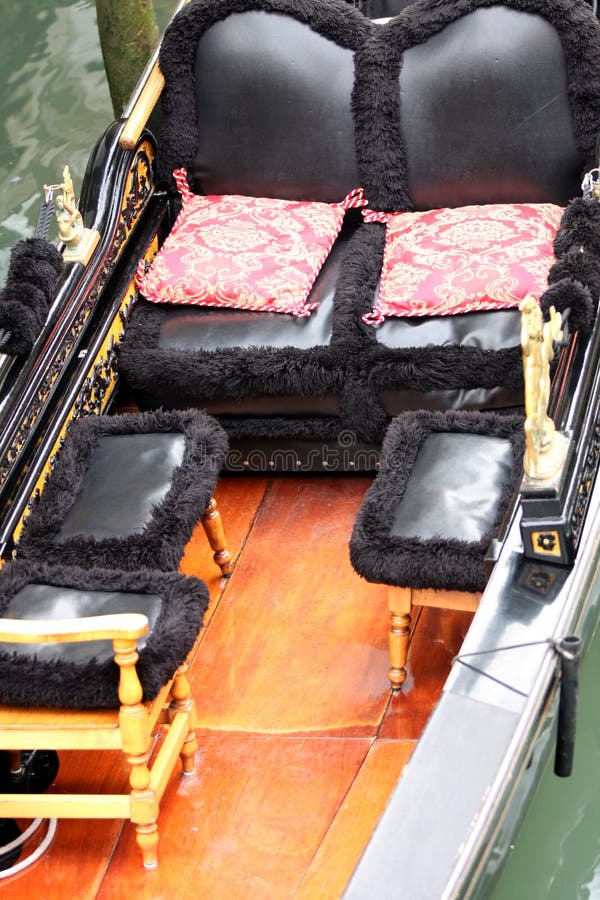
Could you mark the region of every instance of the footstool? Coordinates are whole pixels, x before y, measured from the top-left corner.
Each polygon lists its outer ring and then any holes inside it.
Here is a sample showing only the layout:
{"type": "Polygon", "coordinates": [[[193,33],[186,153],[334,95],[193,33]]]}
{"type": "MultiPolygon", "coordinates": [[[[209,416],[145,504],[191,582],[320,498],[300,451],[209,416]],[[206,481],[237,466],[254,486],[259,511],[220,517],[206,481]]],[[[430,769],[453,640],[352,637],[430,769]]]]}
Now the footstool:
{"type": "Polygon", "coordinates": [[[231,573],[232,566],[216,504],[212,496],[227,449],[227,435],[214,419],[199,411],[189,410],[106,416],[90,416],[72,423],[57,461],[40,498],[27,520],[17,548],[18,559],[84,567],[99,566],[129,571],[144,568],[172,571],[177,569],[185,547],[197,522],[202,521],[217,564],[225,577],[231,573]]]}
{"type": "Polygon", "coordinates": [[[357,515],[350,543],[350,558],[356,572],[370,582],[389,585],[390,629],[390,681],[393,689],[399,689],[405,680],[412,604],[475,611],[487,579],[485,556],[491,540],[496,535],[521,479],[524,442],[523,417],[479,412],[419,412],[398,416],[390,426],[383,444],[380,470],[357,515]]]}

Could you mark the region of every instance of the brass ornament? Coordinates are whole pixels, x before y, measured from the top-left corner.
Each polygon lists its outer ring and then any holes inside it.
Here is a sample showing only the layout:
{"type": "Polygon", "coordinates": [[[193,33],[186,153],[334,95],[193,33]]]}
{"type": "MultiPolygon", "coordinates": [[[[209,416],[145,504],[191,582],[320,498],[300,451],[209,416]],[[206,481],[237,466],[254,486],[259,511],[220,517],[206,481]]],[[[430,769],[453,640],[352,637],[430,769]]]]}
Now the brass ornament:
{"type": "Polygon", "coordinates": [[[53,194],[55,190],[60,190],[59,194],[54,197],[54,211],[58,228],[58,238],[64,243],[63,257],[66,262],[77,262],[87,264],[99,240],[99,234],[96,230],[85,228],[81,214],[77,208],[69,167],[65,166],[63,172],[63,181],[58,184],[43,186],[47,196],[53,194]]]}
{"type": "Polygon", "coordinates": [[[565,460],[569,442],[566,436],[556,431],[553,420],[547,415],[550,387],[550,363],[554,356],[554,344],[562,338],[562,321],[560,313],[551,306],[549,322],[544,323],[541,310],[537,302],[532,296],[528,296],[520,303],[521,319],[521,344],[523,361],[526,422],[525,427],[526,446],[524,460],[525,473],[531,479],[547,480],[557,475],[565,460]]]}

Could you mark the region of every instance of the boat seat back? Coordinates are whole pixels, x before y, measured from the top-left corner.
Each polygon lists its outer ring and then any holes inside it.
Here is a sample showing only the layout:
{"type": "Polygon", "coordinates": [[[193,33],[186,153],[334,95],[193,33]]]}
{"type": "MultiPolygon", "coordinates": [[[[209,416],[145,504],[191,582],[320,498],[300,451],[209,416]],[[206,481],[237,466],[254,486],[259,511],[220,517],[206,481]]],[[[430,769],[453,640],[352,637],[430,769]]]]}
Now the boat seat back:
{"type": "Polygon", "coordinates": [[[386,24],[374,23],[351,5],[335,0],[307,0],[300,9],[293,0],[199,1],[186,6],[168,29],[160,55],[166,82],[164,97],[165,122],[159,148],[159,175],[167,182],[173,169],[184,164],[192,174],[194,189],[201,193],[229,193],[334,202],[361,183],[373,207],[383,209],[429,208],[500,202],[565,202],[578,193],[583,169],[593,164],[600,110],[600,92],[592,90],[600,77],[597,30],[590,10],[574,0],[560,0],[542,10],[537,0],[513,0],[500,4],[484,0],[441,5],[434,1],[409,5],[386,24]]]}

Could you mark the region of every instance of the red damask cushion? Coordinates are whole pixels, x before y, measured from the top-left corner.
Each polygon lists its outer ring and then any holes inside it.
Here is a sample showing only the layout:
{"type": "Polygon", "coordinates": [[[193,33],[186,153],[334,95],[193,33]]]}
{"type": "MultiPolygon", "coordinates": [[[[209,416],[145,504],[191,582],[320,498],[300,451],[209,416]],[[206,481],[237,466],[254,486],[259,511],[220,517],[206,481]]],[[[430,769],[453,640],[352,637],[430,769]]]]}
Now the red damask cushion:
{"type": "Polygon", "coordinates": [[[411,213],[385,214],[362,211],[366,221],[384,221],[387,227],[383,266],[378,299],[373,310],[362,317],[367,324],[380,324],[386,316],[432,316],[515,307],[529,294],[539,299],[546,287],[548,272],[554,261],[553,240],[563,212],[562,208],[552,204],[497,204],[411,213]]]}
{"type": "Polygon", "coordinates": [[[306,316],[319,304],[306,302],[312,286],[340,231],[346,209],[365,205],[363,191],[359,187],[340,203],[302,202],[234,195],[224,196],[202,196],[191,193],[184,168],[173,173],[182,197],[182,208],[171,231],[149,269],[138,268],[137,286],[147,300],[158,303],[186,304],[285,313],[300,317],[306,316]]]}

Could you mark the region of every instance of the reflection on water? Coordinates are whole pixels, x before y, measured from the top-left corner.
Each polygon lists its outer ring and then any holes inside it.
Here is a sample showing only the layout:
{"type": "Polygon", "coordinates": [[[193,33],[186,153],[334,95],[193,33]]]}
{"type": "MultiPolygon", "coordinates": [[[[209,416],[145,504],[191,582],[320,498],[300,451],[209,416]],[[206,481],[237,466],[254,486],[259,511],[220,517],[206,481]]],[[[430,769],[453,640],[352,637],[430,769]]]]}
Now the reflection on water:
{"type": "Polygon", "coordinates": [[[97,137],[112,120],[112,110],[98,42],[94,0],[22,0],[3,9],[0,37],[0,58],[4,74],[5,89],[0,96],[0,279],[4,283],[10,247],[19,239],[30,236],[36,223],[43,182],[59,182],[63,166],[68,163],[78,190],[89,153],[97,137]]]}
{"type": "Polygon", "coordinates": [[[554,759],[550,758],[531,807],[516,838],[515,845],[490,900],[596,900],[600,897],[600,716],[597,693],[600,670],[600,632],[598,630],[585,656],[581,668],[577,729],[573,772],[570,778],[559,778],[553,774],[554,759]]]}
{"type": "MultiPolygon", "coordinates": [[[[113,115],[98,38],[94,0],[17,0],[12,3],[3,3],[0,36],[0,69],[4,87],[0,96],[0,286],[4,285],[10,249],[17,241],[32,234],[37,218],[43,183],[60,182],[63,166],[69,164],[78,195],[89,154],[97,138],[112,121],[113,115]]],[[[163,27],[169,12],[176,5],[174,0],[155,0],[158,21],[163,27]]]]}

